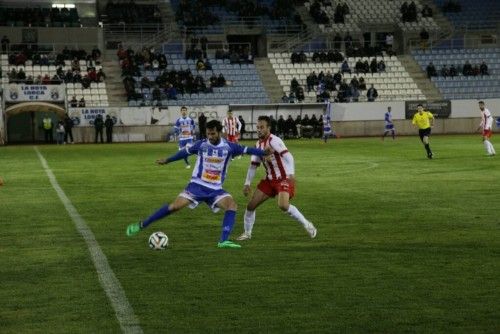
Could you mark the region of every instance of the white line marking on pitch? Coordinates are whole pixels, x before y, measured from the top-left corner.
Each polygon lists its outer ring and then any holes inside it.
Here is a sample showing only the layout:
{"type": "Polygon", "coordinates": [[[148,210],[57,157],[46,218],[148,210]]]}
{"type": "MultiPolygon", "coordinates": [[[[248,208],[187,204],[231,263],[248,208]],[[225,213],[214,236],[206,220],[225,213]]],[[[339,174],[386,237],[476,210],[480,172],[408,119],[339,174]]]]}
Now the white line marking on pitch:
{"type": "Polygon", "coordinates": [[[73,221],[78,231],[83,238],[87,246],[98,275],[101,285],[110,301],[123,333],[143,333],[138,321],[121,285],[111,268],[109,264],[106,256],[100,247],[93,233],[64,192],[58,183],[55,176],[48,165],[46,160],[40,152],[37,147],[33,147],[36,152],[47,175],[52,185],[73,221]]]}

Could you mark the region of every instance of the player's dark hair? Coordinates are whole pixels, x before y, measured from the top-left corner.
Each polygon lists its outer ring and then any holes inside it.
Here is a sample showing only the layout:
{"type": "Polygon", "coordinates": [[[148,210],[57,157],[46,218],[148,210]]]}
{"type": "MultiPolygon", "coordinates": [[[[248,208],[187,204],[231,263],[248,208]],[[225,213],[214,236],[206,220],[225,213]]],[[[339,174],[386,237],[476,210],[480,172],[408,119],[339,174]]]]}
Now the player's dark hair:
{"type": "Polygon", "coordinates": [[[270,127],[271,121],[271,120],[269,116],[268,116],[262,115],[264,116],[259,116],[258,119],[258,121],[265,121],[268,127],[269,125],[270,127]]]}
{"type": "Polygon", "coordinates": [[[182,107],[179,109],[183,110],[181,109],[186,109],[187,111],[187,107],[185,106],[180,106],[182,107]]]}
{"type": "Polygon", "coordinates": [[[423,105],[422,104],[418,104],[417,107],[423,107],[423,105]]]}
{"type": "Polygon", "coordinates": [[[216,120],[211,120],[206,124],[206,128],[209,129],[216,129],[217,132],[221,132],[222,130],[222,125],[220,121],[216,120]]]}
{"type": "Polygon", "coordinates": [[[480,100],[482,101],[477,102],[480,104],[484,104],[484,101],[480,100]]]}

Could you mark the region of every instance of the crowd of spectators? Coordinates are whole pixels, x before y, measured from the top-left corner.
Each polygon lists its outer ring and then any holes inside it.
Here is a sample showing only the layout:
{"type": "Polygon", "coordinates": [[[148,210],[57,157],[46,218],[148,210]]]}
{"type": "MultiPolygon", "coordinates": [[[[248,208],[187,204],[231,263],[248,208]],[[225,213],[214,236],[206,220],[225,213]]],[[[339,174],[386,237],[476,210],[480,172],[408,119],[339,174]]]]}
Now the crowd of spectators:
{"type": "MultiPolygon", "coordinates": [[[[309,9],[310,14],[316,23],[321,24],[330,24],[330,19],[326,13],[321,7],[331,7],[333,3],[329,0],[315,0],[311,5],[309,9]]],[[[339,23],[344,24],[345,22],[345,15],[349,14],[350,10],[347,4],[340,1],[335,8],[334,15],[334,22],[332,23],[339,24],[339,23]]]]}
{"type": "Polygon", "coordinates": [[[254,19],[267,17],[272,20],[282,20],[303,26],[304,24],[300,16],[290,4],[290,0],[277,0],[268,2],[245,0],[208,0],[204,1],[186,0],[181,0],[176,11],[176,20],[181,23],[187,28],[214,25],[220,22],[223,18],[219,17],[212,9],[218,7],[235,14],[250,26],[254,25],[254,19]]]}
{"type": "Polygon", "coordinates": [[[24,7],[14,8],[4,7],[0,7],[0,26],[9,26],[13,25],[20,26],[43,27],[53,27],[72,26],[76,27],[80,26],[79,16],[76,8],[56,8],[24,7]]]}
{"type": "Polygon", "coordinates": [[[127,2],[120,2],[110,1],[106,4],[105,11],[108,23],[132,24],[145,23],[161,23],[161,13],[157,5],[138,4],[132,0],[127,2]]]}
{"type": "Polygon", "coordinates": [[[323,117],[321,114],[318,118],[314,113],[310,118],[308,114],[305,114],[303,118],[298,114],[294,119],[290,114],[286,119],[281,114],[277,120],[272,116],[270,116],[271,122],[271,133],[284,138],[298,138],[305,137],[309,138],[314,137],[320,138],[323,133],[323,117]]]}
{"type": "Polygon", "coordinates": [[[34,77],[21,68],[19,70],[12,68],[8,73],[9,83],[40,84],[80,83],[81,83],[83,88],[88,88],[92,82],[103,82],[106,76],[102,68],[96,70],[96,64],[100,64],[101,53],[99,49],[95,48],[89,53],[82,49],[78,50],[77,49],[69,50],[66,46],[61,53],[51,53],[47,54],[43,53],[33,52],[27,49],[17,53],[11,53],[9,56],[9,64],[19,66],[31,66],[36,65],[45,66],[52,65],[56,66],[56,73],[51,76],[47,72],[34,77]],[[80,64],[81,59],[85,61],[86,70],[83,72],[80,64]],[[66,65],[66,61],[70,61],[70,68],[64,69],[66,65]]]}
{"type": "Polygon", "coordinates": [[[412,1],[409,3],[405,1],[401,6],[400,13],[401,11],[402,17],[402,22],[416,22],[418,17],[417,13],[417,9],[416,5],[414,1],[412,1]]]}
{"type": "MultiPolygon", "coordinates": [[[[135,53],[132,49],[125,49],[120,47],[117,53],[122,71],[123,81],[128,100],[133,100],[144,99],[143,91],[150,92],[152,100],[160,101],[165,99],[176,100],[178,94],[212,93],[214,87],[223,87],[227,84],[222,72],[217,76],[214,72],[207,83],[200,73],[193,73],[190,69],[174,70],[167,70],[167,60],[164,54],[158,53],[151,49],[144,48],[139,52],[135,53]],[[141,69],[150,70],[158,70],[158,75],[152,80],[147,76],[142,74],[141,69]],[[136,86],[140,86],[140,91],[136,90],[136,86]],[[142,78],[137,82],[137,77],[142,78]]],[[[198,59],[196,66],[198,72],[203,71],[207,71],[210,63],[208,59],[198,59]]]]}
{"type": "Polygon", "coordinates": [[[452,78],[458,76],[460,73],[464,76],[482,76],[489,75],[488,65],[484,61],[480,64],[475,64],[474,66],[467,60],[463,66],[456,66],[452,64],[448,68],[448,65],[444,64],[439,71],[439,72],[431,61],[426,68],[428,78],[440,76],[445,77],[450,77],[452,78]]]}

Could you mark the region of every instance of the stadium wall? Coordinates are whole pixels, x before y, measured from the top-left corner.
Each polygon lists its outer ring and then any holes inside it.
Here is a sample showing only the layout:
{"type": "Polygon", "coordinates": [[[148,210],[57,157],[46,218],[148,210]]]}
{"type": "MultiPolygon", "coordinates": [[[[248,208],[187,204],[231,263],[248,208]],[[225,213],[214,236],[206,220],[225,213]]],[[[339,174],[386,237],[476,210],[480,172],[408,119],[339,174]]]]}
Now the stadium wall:
{"type": "MultiPolygon", "coordinates": [[[[90,143],[94,141],[94,134],[93,121],[98,114],[105,116],[110,115],[115,122],[114,132],[115,142],[165,141],[172,139],[173,130],[172,125],[179,115],[180,106],[169,107],[101,108],[69,108],[68,113],[77,125],[73,131],[76,142],[90,143]]],[[[416,131],[410,120],[405,119],[405,101],[391,103],[385,102],[335,104],[333,110],[334,129],[340,136],[378,136],[382,133],[384,125],[384,115],[388,106],[392,107],[393,120],[397,131],[399,135],[415,135],[416,131]]],[[[199,113],[204,112],[208,119],[221,119],[225,116],[228,109],[232,110],[236,116],[242,115],[246,122],[246,129],[249,134],[254,134],[254,124],[259,115],[272,115],[277,119],[281,114],[286,118],[290,115],[294,118],[298,115],[313,114],[320,115],[324,109],[324,104],[271,104],[268,105],[188,106],[189,116],[197,120],[199,113]]],[[[451,104],[451,114],[449,118],[436,118],[433,134],[470,134],[475,133],[480,121],[480,117],[477,100],[453,100],[451,104]]],[[[486,104],[495,118],[500,117],[500,99],[486,99],[486,104]]],[[[2,111],[0,119],[0,131],[5,135],[5,116],[2,111]]],[[[495,126],[494,131],[498,133],[499,129],[495,126]]]]}

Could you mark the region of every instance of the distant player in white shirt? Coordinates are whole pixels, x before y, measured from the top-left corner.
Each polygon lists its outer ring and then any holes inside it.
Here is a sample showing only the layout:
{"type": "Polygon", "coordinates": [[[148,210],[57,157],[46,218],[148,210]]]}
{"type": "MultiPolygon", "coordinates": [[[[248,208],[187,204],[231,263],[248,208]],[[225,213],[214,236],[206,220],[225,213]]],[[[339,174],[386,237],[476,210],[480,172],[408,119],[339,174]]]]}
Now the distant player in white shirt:
{"type": "Polygon", "coordinates": [[[330,101],[327,101],[325,109],[325,112],[322,118],[323,134],[322,138],[326,144],[328,139],[328,138],[332,137],[336,138],[335,134],[333,131],[332,123],[331,122],[332,110],[332,106],[330,101]]]}
{"type": "Polygon", "coordinates": [[[483,101],[479,101],[479,107],[481,114],[481,122],[478,128],[478,131],[482,129],[483,142],[488,155],[489,156],[495,156],[496,152],[490,140],[492,133],[493,118],[490,111],[485,107],[485,103],[483,101]]]}
{"type": "Polygon", "coordinates": [[[241,129],[242,125],[238,118],[234,116],[231,110],[230,109],[227,113],[227,117],[224,118],[222,123],[223,127],[223,131],[226,137],[226,140],[233,143],[237,143],[241,129]]]}
{"type": "Polygon", "coordinates": [[[255,221],[255,211],[257,207],[271,197],[278,197],[278,207],[300,223],[312,238],[316,236],[317,230],[311,222],[307,220],[297,208],[290,203],[290,199],[294,197],[295,190],[294,167],[294,159],[282,140],[278,137],[271,134],[270,129],[270,118],[267,116],[259,116],[257,124],[257,132],[259,139],[255,147],[262,149],[271,149],[275,152],[266,158],[262,158],[255,156],[251,156],[251,164],[248,169],[243,191],[244,195],[247,197],[251,190],[250,186],[256,172],[256,168],[262,163],[266,171],[266,177],[260,181],[251,199],[247,205],[244,217],[244,233],[238,237],[237,240],[246,240],[251,239],[253,226],[255,221]]]}
{"type": "MultiPolygon", "coordinates": [[[[187,107],[183,106],[180,108],[181,113],[181,117],[177,119],[174,127],[177,134],[179,138],[179,150],[184,150],[188,146],[192,145],[193,141],[193,137],[195,126],[194,120],[187,116],[187,107]]],[[[186,168],[189,169],[190,165],[187,156],[184,159],[186,164],[186,168]]]]}
{"type": "Polygon", "coordinates": [[[384,133],[382,137],[382,140],[384,140],[388,133],[391,132],[391,134],[394,141],[395,137],[395,131],[393,121],[392,122],[391,106],[388,106],[387,111],[385,114],[384,121],[385,119],[385,129],[384,133]]]}

